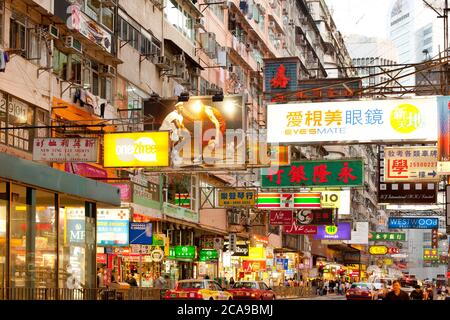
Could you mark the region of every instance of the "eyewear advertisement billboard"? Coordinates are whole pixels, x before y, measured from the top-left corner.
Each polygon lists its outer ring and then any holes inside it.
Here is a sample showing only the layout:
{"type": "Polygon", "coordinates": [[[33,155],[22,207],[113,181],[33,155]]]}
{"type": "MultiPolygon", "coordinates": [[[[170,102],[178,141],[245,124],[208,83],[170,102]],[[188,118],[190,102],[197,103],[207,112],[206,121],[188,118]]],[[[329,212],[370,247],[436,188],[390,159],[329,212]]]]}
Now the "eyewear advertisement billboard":
{"type": "Polygon", "coordinates": [[[433,142],[437,141],[438,131],[437,98],[416,98],[418,99],[353,101],[336,102],[302,103],[267,105],[268,133],[268,143],[308,143],[315,142],[319,143],[328,142],[338,143],[361,142],[395,142],[414,141],[423,142],[428,141],[433,142]]]}
{"type": "Polygon", "coordinates": [[[104,167],[163,167],[169,165],[169,134],[166,130],[165,132],[146,132],[124,133],[104,134],[104,167]]]}
{"type": "Polygon", "coordinates": [[[190,97],[188,102],[180,102],[173,100],[160,100],[150,99],[144,103],[144,116],[153,118],[153,123],[144,126],[145,130],[168,131],[172,150],[170,156],[172,169],[181,169],[187,166],[201,169],[228,168],[245,169],[246,149],[245,115],[242,95],[224,97],[223,101],[213,102],[211,96],[204,96],[190,97]]]}

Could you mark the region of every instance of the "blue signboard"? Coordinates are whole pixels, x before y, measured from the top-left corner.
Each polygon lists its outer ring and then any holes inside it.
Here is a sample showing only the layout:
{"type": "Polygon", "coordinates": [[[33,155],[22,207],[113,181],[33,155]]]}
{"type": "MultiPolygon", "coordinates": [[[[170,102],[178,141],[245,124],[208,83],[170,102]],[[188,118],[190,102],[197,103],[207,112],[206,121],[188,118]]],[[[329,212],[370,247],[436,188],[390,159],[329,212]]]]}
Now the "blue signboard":
{"type": "Polygon", "coordinates": [[[439,222],[438,218],[419,217],[415,218],[395,218],[391,217],[388,221],[388,228],[393,229],[434,229],[439,227],[439,222]]]}
{"type": "Polygon", "coordinates": [[[131,222],[130,225],[130,231],[129,236],[130,240],[130,244],[152,245],[153,243],[152,238],[153,240],[152,231],[152,224],[150,223],[143,223],[131,222]]]}
{"type": "Polygon", "coordinates": [[[288,270],[288,259],[277,258],[276,261],[277,267],[278,265],[282,266],[283,270],[288,270]]]}

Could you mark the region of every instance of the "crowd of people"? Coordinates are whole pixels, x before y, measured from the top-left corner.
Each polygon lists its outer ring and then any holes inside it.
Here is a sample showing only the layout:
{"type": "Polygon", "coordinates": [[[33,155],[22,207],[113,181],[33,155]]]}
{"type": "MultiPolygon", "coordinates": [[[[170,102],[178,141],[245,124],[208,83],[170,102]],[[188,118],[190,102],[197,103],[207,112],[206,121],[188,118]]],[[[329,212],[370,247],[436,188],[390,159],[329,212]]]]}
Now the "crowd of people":
{"type": "Polygon", "coordinates": [[[314,279],[312,282],[312,286],[317,288],[316,289],[316,294],[321,296],[325,295],[329,293],[335,293],[339,295],[344,295],[349,288],[350,288],[351,284],[350,282],[341,280],[330,280],[314,279]]]}

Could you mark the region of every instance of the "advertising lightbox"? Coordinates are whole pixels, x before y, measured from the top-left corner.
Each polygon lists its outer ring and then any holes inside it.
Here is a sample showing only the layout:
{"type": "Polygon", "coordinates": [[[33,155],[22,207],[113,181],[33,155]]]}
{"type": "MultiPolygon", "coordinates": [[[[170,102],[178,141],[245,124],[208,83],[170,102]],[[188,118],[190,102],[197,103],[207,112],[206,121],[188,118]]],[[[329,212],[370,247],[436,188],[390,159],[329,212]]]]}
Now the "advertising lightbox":
{"type": "Polygon", "coordinates": [[[439,227],[439,219],[437,218],[422,217],[406,218],[396,218],[390,217],[388,221],[388,228],[391,229],[434,229],[439,227]]]}
{"type": "Polygon", "coordinates": [[[433,142],[437,141],[438,133],[438,119],[437,98],[419,98],[415,99],[378,100],[356,101],[308,103],[280,104],[267,106],[268,131],[268,143],[310,143],[315,142],[319,143],[328,142],[338,143],[361,142],[397,142],[414,141],[423,142],[428,141],[433,142]]]}
{"type": "Polygon", "coordinates": [[[102,246],[129,246],[129,224],[130,210],[128,209],[123,208],[119,209],[97,209],[97,245],[102,246]]]}

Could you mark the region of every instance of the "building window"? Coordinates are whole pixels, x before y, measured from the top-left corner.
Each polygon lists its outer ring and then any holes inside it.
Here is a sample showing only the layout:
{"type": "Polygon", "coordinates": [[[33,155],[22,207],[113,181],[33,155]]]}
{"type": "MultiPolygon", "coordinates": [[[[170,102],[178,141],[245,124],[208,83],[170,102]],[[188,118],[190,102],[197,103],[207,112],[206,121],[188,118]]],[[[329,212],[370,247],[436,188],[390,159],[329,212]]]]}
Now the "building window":
{"type": "Polygon", "coordinates": [[[0,0],[0,45],[3,45],[4,33],[4,11],[5,5],[4,0],[0,0]]]}
{"type": "Polygon", "coordinates": [[[106,27],[109,31],[113,31],[114,27],[114,13],[109,7],[103,6],[99,0],[87,0],[84,11],[90,18],[106,27]]]}
{"type": "Polygon", "coordinates": [[[210,5],[209,7],[210,11],[212,11],[217,18],[222,22],[224,21],[224,9],[221,8],[221,5],[210,5]]]}
{"type": "Polygon", "coordinates": [[[196,34],[193,24],[194,18],[185,10],[183,10],[182,6],[175,1],[177,0],[168,0],[164,9],[164,16],[168,21],[170,23],[192,42],[195,42],[195,38],[196,34]]]}
{"type": "Polygon", "coordinates": [[[26,27],[25,22],[23,19],[22,21],[11,18],[10,23],[10,47],[13,49],[17,49],[22,50],[21,55],[26,58],[26,27]]]}
{"type": "Polygon", "coordinates": [[[36,30],[34,24],[30,23],[28,19],[24,16],[13,11],[12,16],[10,20],[10,48],[15,49],[21,50],[20,55],[25,58],[29,60],[40,62],[41,56],[41,43],[39,35],[36,30]]]}

